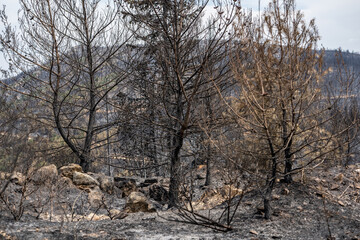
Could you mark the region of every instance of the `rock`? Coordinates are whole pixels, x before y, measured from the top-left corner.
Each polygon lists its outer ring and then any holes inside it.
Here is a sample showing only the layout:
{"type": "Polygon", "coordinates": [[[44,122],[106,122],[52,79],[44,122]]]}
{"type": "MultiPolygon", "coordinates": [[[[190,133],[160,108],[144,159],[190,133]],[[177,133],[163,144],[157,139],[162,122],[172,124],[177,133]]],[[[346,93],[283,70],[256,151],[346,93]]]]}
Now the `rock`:
{"type": "Polygon", "coordinates": [[[63,187],[75,187],[75,186],[70,178],[62,176],[58,179],[58,185],[62,186],[63,187]]]}
{"type": "Polygon", "coordinates": [[[9,179],[10,181],[18,185],[24,185],[26,178],[22,173],[18,172],[14,172],[13,175],[12,173],[9,179]]]}
{"type": "Polygon", "coordinates": [[[78,172],[82,173],[83,171],[80,165],[76,164],[69,164],[69,165],[61,167],[59,170],[60,170],[60,174],[63,176],[67,177],[71,179],[73,178],[73,174],[74,172],[78,172]]]}
{"type": "Polygon", "coordinates": [[[152,185],[149,189],[149,197],[161,203],[164,203],[168,201],[169,197],[168,191],[163,187],[159,185],[152,185]]]}
{"type": "Polygon", "coordinates": [[[330,190],[334,191],[335,190],[339,190],[340,186],[341,185],[336,184],[332,184],[330,188],[330,190]]]}
{"type": "Polygon", "coordinates": [[[339,200],[338,203],[339,205],[344,206],[345,206],[344,202],[343,202],[339,200]]]}
{"type": "Polygon", "coordinates": [[[107,176],[103,174],[88,173],[88,175],[89,175],[96,179],[100,184],[100,188],[101,190],[110,194],[113,194],[115,184],[114,183],[114,178],[107,176]]]}
{"type": "Polygon", "coordinates": [[[100,186],[101,190],[110,194],[112,194],[114,189],[115,184],[114,183],[114,179],[112,177],[106,176],[101,177],[103,178],[98,179],[100,182],[100,186]]]}
{"type": "Polygon", "coordinates": [[[108,218],[110,217],[102,214],[98,215],[98,214],[91,213],[86,216],[86,220],[91,221],[95,221],[106,220],[110,219],[108,218]]]}
{"type": "Polygon", "coordinates": [[[53,184],[57,181],[58,177],[58,172],[57,167],[53,164],[50,165],[41,167],[41,168],[37,170],[31,178],[31,179],[34,183],[38,185],[44,184],[53,184]]]}
{"type": "Polygon", "coordinates": [[[289,195],[290,194],[290,190],[288,188],[284,188],[281,192],[282,195],[289,195]]]}
{"type": "Polygon", "coordinates": [[[252,230],[249,231],[251,234],[258,235],[258,232],[252,229],[252,230]]]}
{"type": "Polygon", "coordinates": [[[5,180],[10,178],[11,174],[11,173],[4,172],[0,172],[0,180],[5,180]]]}
{"type": "Polygon", "coordinates": [[[272,194],[272,199],[275,200],[279,200],[280,199],[280,195],[274,194],[273,196],[272,194]]]}
{"type": "Polygon", "coordinates": [[[144,194],[140,192],[133,192],[128,196],[127,201],[125,207],[126,211],[129,212],[154,212],[156,211],[154,207],[148,200],[144,194]]]}
{"type": "Polygon", "coordinates": [[[321,179],[319,178],[314,178],[314,181],[319,184],[320,182],[321,184],[321,179]]]}
{"type": "Polygon", "coordinates": [[[111,220],[122,219],[128,216],[128,214],[126,212],[118,210],[119,209],[111,209],[109,212],[110,218],[111,220]]]}
{"type": "Polygon", "coordinates": [[[342,173],[340,173],[334,177],[334,181],[340,182],[340,184],[343,180],[344,176],[342,173]]]}
{"type": "Polygon", "coordinates": [[[354,179],[356,182],[360,182],[360,169],[355,169],[354,172],[354,179]]]}
{"type": "Polygon", "coordinates": [[[143,183],[140,184],[140,187],[145,187],[150,186],[156,183],[158,183],[158,179],[154,178],[147,178],[149,179],[145,179],[143,183]]]}
{"type": "Polygon", "coordinates": [[[96,179],[89,175],[88,174],[75,171],[73,173],[73,177],[72,179],[74,184],[77,185],[94,186],[99,186],[100,184],[96,179]]]}
{"type": "Polygon", "coordinates": [[[101,207],[102,204],[103,206],[103,197],[104,197],[102,192],[101,191],[99,187],[94,187],[96,188],[90,189],[88,196],[88,200],[91,206],[92,207],[97,208],[101,207]]]}
{"type": "Polygon", "coordinates": [[[133,192],[137,192],[138,190],[136,185],[136,181],[134,179],[128,178],[116,178],[118,177],[114,178],[115,182],[115,186],[121,190],[122,192],[122,197],[126,197],[130,195],[133,192]]]}

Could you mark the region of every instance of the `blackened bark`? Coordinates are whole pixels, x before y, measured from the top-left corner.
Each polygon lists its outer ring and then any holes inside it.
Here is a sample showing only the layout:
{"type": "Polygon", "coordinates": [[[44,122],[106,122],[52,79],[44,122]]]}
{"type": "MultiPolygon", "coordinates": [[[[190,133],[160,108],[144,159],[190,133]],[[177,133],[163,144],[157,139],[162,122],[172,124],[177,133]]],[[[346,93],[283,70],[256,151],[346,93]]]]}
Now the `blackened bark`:
{"type": "Polygon", "coordinates": [[[268,142],[272,158],[271,160],[272,168],[271,175],[267,178],[265,194],[264,195],[264,205],[265,219],[270,219],[271,215],[271,195],[275,184],[277,173],[277,160],[273,145],[271,140],[272,139],[268,137],[268,142]]]}
{"type": "Polygon", "coordinates": [[[291,173],[292,169],[292,161],[291,157],[287,158],[286,157],[285,164],[285,169],[284,174],[285,174],[284,178],[284,182],[287,183],[291,183],[292,181],[292,177],[291,173]]]}
{"type": "Polygon", "coordinates": [[[211,171],[210,160],[210,156],[208,156],[206,163],[206,175],[205,184],[203,185],[207,186],[211,185],[211,171]]]}
{"type": "Polygon", "coordinates": [[[285,183],[291,183],[292,181],[292,177],[291,173],[292,169],[293,161],[291,150],[292,144],[292,139],[289,133],[288,132],[286,114],[287,116],[287,110],[286,112],[285,104],[282,104],[283,119],[282,122],[282,133],[283,145],[285,148],[284,152],[285,158],[284,180],[285,183]]]}
{"type": "Polygon", "coordinates": [[[275,184],[276,178],[276,171],[277,165],[275,157],[273,160],[273,167],[272,171],[271,178],[267,180],[266,188],[264,196],[264,215],[265,219],[270,219],[272,213],[271,204],[271,197],[273,189],[275,184]]]}
{"type": "MultiPolygon", "coordinates": [[[[209,186],[211,183],[211,143],[212,142],[208,141],[207,146],[207,152],[206,171],[206,175],[205,186],[209,186]]],[[[208,97],[206,99],[206,111],[208,116],[210,120],[209,125],[212,126],[213,122],[213,115],[211,103],[211,99],[212,98],[208,97]]],[[[209,138],[211,138],[211,132],[207,135],[209,135],[209,138]]]]}
{"type": "Polygon", "coordinates": [[[171,152],[171,157],[170,162],[171,160],[170,173],[170,177],[169,196],[169,207],[177,206],[179,199],[180,176],[180,151],[182,147],[183,143],[183,135],[182,130],[181,132],[173,137],[173,149],[171,152]]]}

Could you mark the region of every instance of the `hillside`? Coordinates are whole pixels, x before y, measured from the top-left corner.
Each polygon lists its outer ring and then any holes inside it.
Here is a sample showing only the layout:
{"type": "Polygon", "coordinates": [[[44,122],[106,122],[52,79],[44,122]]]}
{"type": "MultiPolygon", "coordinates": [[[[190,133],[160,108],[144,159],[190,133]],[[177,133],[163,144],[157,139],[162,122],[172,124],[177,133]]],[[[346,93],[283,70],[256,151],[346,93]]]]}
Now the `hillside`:
{"type": "MultiPolygon", "coordinates": [[[[120,183],[127,178],[115,178],[115,184],[112,192],[107,192],[88,188],[83,185],[74,185],[65,175],[69,174],[60,169],[59,176],[53,175],[41,175],[52,177],[53,181],[53,187],[48,186],[50,178],[43,178],[42,182],[29,183],[28,189],[36,189],[24,203],[25,211],[21,221],[14,221],[6,208],[1,208],[0,223],[0,239],[76,239],[89,240],[102,239],[106,240],[115,239],[133,240],[142,239],[262,239],[360,239],[360,194],[360,164],[347,166],[347,168],[335,167],[319,171],[309,172],[302,176],[297,175],[294,184],[277,183],[272,196],[274,205],[274,210],[270,220],[264,220],[262,211],[261,192],[256,188],[248,189],[241,201],[232,223],[232,230],[227,232],[218,232],[200,225],[201,220],[190,222],[185,218],[181,218],[181,213],[174,208],[168,210],[166,204],[156,201],[149,191],[156,186],[168,187],[166,179],[157,179],[155,184],[140,178],[135,178],[137,190],[130,190],[120,183]],[[131,197],[130,191],[139,191],[145,193],[146,201],[151,202],[153,210],[129,211],[129,204],[131,197]],[[107,205],[95,205],[99,199],[98,194],[102,195],[107,205]],[[150,186],[145,187],[144,182],[149,182],[150,186]],[[129,197],[124,197],[124,192],[129,197]]],[[[197,213],[215,220],[222,214],[227,202],[221,203],[227,198],[220,194],[225,185],[220,185],[221,179],[217,177],[216,181],[220,186],[209,189],[197,189],[197,195],[203,195],[200,201],[203,206],[197,213]]],[[[12,192],[12,203],[19,201],[21,186],[19,182],[11,181],[8,191],[12,192]]],[[[241,198],[238,196],[232,201],[236,202],[241,198]]],[[[197,170],[197,174],[203,174],[201,170],[197,170]]],[[[225,218],[219,222],[224,224],[225,218]]],[[[0,183],[3,187],[4,180],[0,183]]]]}

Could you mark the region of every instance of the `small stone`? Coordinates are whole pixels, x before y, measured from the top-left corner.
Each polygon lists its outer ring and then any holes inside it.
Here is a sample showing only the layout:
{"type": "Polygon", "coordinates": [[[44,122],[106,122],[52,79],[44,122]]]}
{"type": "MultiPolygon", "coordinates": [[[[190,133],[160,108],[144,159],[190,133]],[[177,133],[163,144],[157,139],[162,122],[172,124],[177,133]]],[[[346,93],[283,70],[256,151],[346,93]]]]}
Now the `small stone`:
{"type": "Polygon", "coordinates": [[[281,215],[282,214],[281,210],[277,209],[274,209],[273,212],[273,216],[277,216],[277,217],[281,215]]]}
{"type": "Polygon", "coordinates": [[[258,232],[252,229],[252,230],[249,231],[251,234],[258,235],[258,232]]]}
{"type": "Polygon", "coordinates": [[[303,209],[301,206],[299,206],[296,208],[300,211],[304,210],[303,209]]]}
{"type": "Polygon", "coordinates": [[[109,212],[110,218],[113,220],[122,219],[128,216],[128,214],[124,212],[117,209],[111,209],[109,212]]]}
{"type": "Polygon", "coordinates": [[[288,188],[284,188],[281,192],[282,195],[289,195],[290,194],[290,190],[288,188]]]}
{"type": "Polygon", "coordinates": [[[275,200],[279,200],[280,198],[280,196],[276,194],[274,194],[273,196],[272,194],[272,199],[275,200]]]}
{"type": "Polygon", "coordinates": [[[321,179],[320,178],[316,178],[313,180],[317,183],[320,183],[321,181],[321,179]]]}
{"type": "Polygon", "coordinates": [[[11,175],[11,173],[4,172],[0,172],[0,180],[4,180],[8,179],[11,175]]]}
{"type": "Polygon", "coordinates": [[[340,173],[334,177],[334,180],[338,182],[342,182],[344,177],[345,176],[341,173],[340,173]]]}
{"type": "Polygon", "coordinates": [[[354,183],[354,187],[357,189],[360,189],[360,183],[354,183]]]}
{"type": "Polygon", "coordinates": [[[341,201],[339,199],[338,203],[339,205],[344,206],[346,205],[341,201]]]}
{"type": "Polygon", "coordinates": [[[337,184],[332,184],[330,188],[330,190],[334,191],[335,190],[339,190],[340,186],[337,184]]]}
{"type": "Polygon", "coordinates": [[[14,172],[10,177],[10,179],[9,177],[10,181],[18,185],[22,185],[20,186],[24,185],[24,184],[26,180],[26,178],[22,173],[18,172],[14,172]]]}
{"type": "Polygon", "coordinates": [[[281,212],[280,215],[281,217],[286,218],[291,218],[291,215],[289,213],[281,212]]]}

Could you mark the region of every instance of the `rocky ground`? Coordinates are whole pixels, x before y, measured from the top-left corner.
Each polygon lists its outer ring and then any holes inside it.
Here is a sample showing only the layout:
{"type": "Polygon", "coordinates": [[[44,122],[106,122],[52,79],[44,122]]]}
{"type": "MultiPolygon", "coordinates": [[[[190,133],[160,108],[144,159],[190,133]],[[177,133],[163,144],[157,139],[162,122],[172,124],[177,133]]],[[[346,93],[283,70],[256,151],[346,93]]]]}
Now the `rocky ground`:
{"type": "MultiPolygon", "coordinates": [[[[167,183],[166,179],[150,179],[109,178],[102,175],[84,174],[74,166],[63,169],[58,174],[55,167],[43,170],[26,179],[19,176],[2,176],[1,187],[11,178],[8,188],[4,194],[9,206],[15,209],[19,204],[25,184],[27,197],[23,202],[24,213],[20,221],[15,221],[10,209],[2,202],[0,206],[0,239],[360,239],[360,164],[346,168],[334,167],[326,170],[298,176],[293,184],[278,183],[273,194],[273,215],[271,220],[264,220],[262,213],[261,192],[253,187],[244,194],[232,223],[233,231],[221,232],[198,225],[185,223],[176,210],[167,208],[165,203],[167,183]]],[[[242,195],[242,190],[234,187],[219,186],[215,188],[199,190],[199,195],[204,196],[193,203],[198,213],[213,219],[218,219],[226,205],[224,201],[231,187],[236,202],[242,195]]]]}

